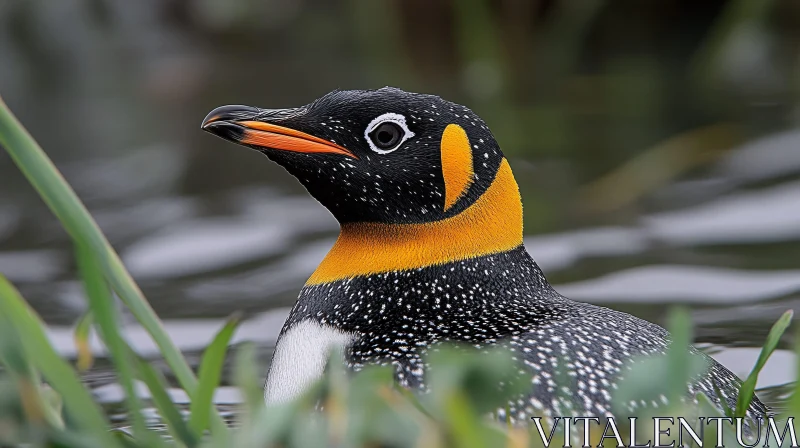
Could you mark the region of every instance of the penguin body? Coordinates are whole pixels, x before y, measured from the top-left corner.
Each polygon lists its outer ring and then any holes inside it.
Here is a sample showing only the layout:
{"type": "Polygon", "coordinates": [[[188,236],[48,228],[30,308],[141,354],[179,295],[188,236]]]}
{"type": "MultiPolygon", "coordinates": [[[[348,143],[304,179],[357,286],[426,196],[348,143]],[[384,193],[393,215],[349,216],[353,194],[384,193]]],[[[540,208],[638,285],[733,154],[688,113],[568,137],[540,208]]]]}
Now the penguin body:
{"type": "MultiPolygon", "coordinates": [[[[291,400],[322,374],[331,346],[343,345],[346,364],[355,371],[368,364],[392,364],[399,385],[426,390],[426,353],[441,342],[456,342],[482,348],[500,345],[509,348],[520,365],[520,374],[531,377],[531,391],[496,412],[500,418],[527,422],[531,416],[613,415],[612,394],[635,356],[666,353],[670,334],[659,326],[627,314],[565,298],[555,291],[524,247],[522,239],[522,204],[509,164],[483,121],[467,108],[435,97],[386,88],[372,91],[336,91],[302,108],[269,110],[234,105],[216,109],[203,121],[204,130],[260,151],[292,173],[342,224],[339,239],[304,287],[281,332],[264,393],[268,404],[291,400]],[[570,384],[563,384],[563,371],[570,384]]],[[[709,370],[686,387],[690,397],[702,391],[721,409],[718,389],[728,407],[734,407],[741,381],[726,368],[709,358],[709,370]]],[[[749,416],[762,416],[769,411],[756,397],[750,407],[749,416]]],[[[660,403],[623,403],[628,412],[660,403]]]]}

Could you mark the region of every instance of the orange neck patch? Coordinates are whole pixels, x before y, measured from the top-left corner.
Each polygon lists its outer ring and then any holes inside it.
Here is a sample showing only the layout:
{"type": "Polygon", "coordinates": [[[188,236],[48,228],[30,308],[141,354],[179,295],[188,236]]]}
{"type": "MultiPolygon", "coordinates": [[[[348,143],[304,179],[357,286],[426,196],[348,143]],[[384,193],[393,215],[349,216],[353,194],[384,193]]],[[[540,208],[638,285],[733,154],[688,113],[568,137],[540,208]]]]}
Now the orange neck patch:
{"type": "Polygon", "coordinates": [[[392,271],[406,270],[447,263],[510,250],[522,244],[522,207],[518,187],[507,160],[503,159],[493,182],[478,200],[462,212],[452,217],[431,223],[408,224],[351,223],[343,225],[338,240],[307,282],[307,286],[360,276],[392,271]]]}
{"type": "Polygon", "coordinates": [[[441,142],[441,155],[442,169],[445,185],[445,204],[444,211],[450,209],[469,188],[473,182],[474,174],[472,151],[467,134],[461,126],[454,124],[450,124],[444,130],[441,142]]]}

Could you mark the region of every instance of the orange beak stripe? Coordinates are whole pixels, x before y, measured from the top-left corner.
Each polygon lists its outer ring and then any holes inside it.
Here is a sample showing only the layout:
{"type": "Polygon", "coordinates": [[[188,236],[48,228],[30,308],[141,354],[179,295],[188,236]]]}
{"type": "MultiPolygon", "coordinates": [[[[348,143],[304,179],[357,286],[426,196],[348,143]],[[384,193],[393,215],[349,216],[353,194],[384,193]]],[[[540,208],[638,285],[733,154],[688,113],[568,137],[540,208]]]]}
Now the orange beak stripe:
{"type": "Polygon", "coordinates": [[[327,140],[302,132],[288,128],[258,121],[241,121],[235,123],[245,128],[245,132],[239,143],[289,151],[305,153],[328,153],[339,154],[358,159],[352,152],[341,146],[327,140]]]}

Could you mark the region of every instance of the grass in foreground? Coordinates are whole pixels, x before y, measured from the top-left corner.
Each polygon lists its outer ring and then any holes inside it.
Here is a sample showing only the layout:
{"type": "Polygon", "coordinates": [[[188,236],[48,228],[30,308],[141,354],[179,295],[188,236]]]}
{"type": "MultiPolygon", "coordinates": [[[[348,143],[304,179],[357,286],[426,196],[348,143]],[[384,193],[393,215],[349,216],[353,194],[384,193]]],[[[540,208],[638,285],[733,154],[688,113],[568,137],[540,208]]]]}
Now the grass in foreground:
{"type": "MultiPolygon", "coordinates": [[[[232,317],[205,350],[197,377],[165,332],[163,326],[92,217],[40,147],[0,100],[0,142],[72,237],[90,312],[77,326],[76,335],[80,356],[75,368],[57,354],[46,337],[44,323],[6,279],[0,275],[0,361],[4,369],[0,374],[0,445],[27,443],[31,446],[64,447],[149,447],[170,446],[203,447],[330,446],[422,446],[427,447],[542,446],[541,438],[534,428],[519,428],[485,417],[528,386],[515,378],[516,364],[507,353],[496,351],[479,353],[445,348],[432,355],[431,393],[419,396],[395,387],[390,369],[374,367],[349,376],[338,362],[332,362],[327,376],[299,400],[277,407],[265,408],[252,346],[244,346],[237,354],[235,378],[245,400],[235,430],[226,426],[212,402],[228,344],[239,321],[232,317]],[[79,371],[90,363],[86,342],[90,327],[96,330],[108,349],[119,382],[125,391],[125,403],[132,425],[130,434],[111,430],[106,416],[80,380],[79,371]],[[115,293],[152,337],[192,402],[186,419],[170,400],[163,375],[132,351],[120,333],[120,317],[112,299],[115,293]],[[168,440],[146,426],[141,411],[146,403],[134,392],[136,381],[145,384],[172,438],[168,440]],[[503,383],[501,390],[486,386],[503,383]]],[[[648,360],[631,373],[614,398],[621,402],[664,395],[677,404],[686,383],[697,370],[685,349],[691,340],[691,324],[686,312],[674,312],[670,321],[674,348],[666,359],[648,360]]],[[[792,312],[788,312],[773,326],[754,370],[744,382],[736,408],[724,410],[728,416],[741,416],[750,403],[759,373],[790,323],[792,312]]],[[[720,415],[701,399],[699,407],[682,405],[666,410],[665,415],[720,415]]],[[[800,392],[796,389],[787,409],[787,416],[800,413],[800,392]]],[[[712,430],[704,434],[711,447],[715,436],[712,430]]]]}

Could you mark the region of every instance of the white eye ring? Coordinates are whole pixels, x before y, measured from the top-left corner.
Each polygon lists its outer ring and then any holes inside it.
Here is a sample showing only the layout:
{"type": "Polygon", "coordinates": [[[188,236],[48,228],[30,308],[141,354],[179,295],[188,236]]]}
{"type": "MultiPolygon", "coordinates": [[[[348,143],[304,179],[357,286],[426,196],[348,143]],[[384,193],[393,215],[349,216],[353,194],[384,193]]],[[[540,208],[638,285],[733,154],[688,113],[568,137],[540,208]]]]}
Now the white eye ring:
{"type": "Polygon", "coordinates": [[[395,113],[386,113],[377,117],[371,121],[365,130],[364,136],[370,147],[373,151],[379,154],[387,154],[392,152],[399,148],[405,141],[416,135],[410,131],[406,123],[406,118],[402,115],[395,113]],[[388,150],[377,148],[368,135],[384,122],[391,122],[396,124],[402,128],[404,133],[400,140],[394,148],[388,150]]]}

